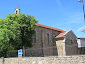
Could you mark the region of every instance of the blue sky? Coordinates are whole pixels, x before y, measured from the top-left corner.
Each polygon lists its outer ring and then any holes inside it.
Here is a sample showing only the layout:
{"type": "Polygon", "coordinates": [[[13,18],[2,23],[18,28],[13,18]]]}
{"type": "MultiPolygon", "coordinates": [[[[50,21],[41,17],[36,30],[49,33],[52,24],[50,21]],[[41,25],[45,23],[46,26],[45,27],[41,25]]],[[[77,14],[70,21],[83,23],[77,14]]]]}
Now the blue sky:
{"type": "Polygon", "coordinates": [[[76,35],[78,37],[85,37],[85,33],[81,32],[84,28],[85,30],[85,26],[83,16],[83,12],[82,5],[79,1],[78,3],[78,0],[1,0],[0,3],[0,18],[6,18],[6,15],[10,13],[11,14],[13,14],[15,9],[17,6],[18,4],[20,9],[21,9],[21,13],[29,14],[35,16],[35,18],[39,21],[38,23],[53,27],[66,30],[69,31],[69,30],[73,30],[73,31],[76,35]]]}

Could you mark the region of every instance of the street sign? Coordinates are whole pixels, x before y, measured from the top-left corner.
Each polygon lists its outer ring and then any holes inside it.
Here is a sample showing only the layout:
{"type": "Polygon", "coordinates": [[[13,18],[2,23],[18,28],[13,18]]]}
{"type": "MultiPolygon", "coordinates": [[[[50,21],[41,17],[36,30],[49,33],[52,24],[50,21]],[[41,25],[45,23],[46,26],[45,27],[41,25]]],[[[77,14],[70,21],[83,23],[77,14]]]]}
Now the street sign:
{"type": "Polygon", "coordinates": [[[19,50],[18,51],[18,56],[22,56],[22,49],[21,49],[19,50]]]}

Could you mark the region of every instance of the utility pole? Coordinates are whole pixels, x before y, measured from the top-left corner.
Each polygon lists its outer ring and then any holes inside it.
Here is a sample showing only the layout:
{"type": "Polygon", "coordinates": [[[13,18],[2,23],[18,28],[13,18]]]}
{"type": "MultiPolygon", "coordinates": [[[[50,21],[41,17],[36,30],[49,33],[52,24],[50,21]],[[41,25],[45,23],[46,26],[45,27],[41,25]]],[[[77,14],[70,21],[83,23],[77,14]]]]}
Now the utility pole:
{"type": "MultiPolygon", "coordinates": [[[[83,9],[84,21],[84,25],[85,23],[85,14],[84,5],[84,1],[82,0],[78,0],[81,4],[82,2],[83,9]]],[[[84,32],[85,32],[85,30],[81,31],[84,32]]]]}
{"type": "Polygon", "coordinates": [[[83,9],[84,21],[85,24],[85,14],[84,5],[84,1],[82,0],[78,0],[81,4],[82,2],[83,9]]]}

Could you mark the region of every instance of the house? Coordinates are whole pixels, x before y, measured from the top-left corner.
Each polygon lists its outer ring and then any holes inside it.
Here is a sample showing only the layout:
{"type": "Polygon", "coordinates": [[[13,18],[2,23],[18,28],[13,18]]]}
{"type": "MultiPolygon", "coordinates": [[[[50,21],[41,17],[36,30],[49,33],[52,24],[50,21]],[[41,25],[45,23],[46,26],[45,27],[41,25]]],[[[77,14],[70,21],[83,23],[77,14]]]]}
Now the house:
{"type": "MultiPolygon", "coordinates": [[[[39,27],[35,28],[35,33],[33,37],[33,47],[31,48],[26,49],[26,56],[32,55],[33,56],[48,56],[59,55],[57,56],[69,55],[78,54],[78,49],[77,38],[75,34],[74,34],[72,30],[68,31],[61,29],[56,28],[44,25],[36,23],[34,24],[38,26],[39,27]]],[[[15,13],[18,14],[20,14],[20,8],[19,10],[18,5],[16,9],[15,8],[15,13]]]]}
{"type": "MultiPolygon", "coordinates": [[[[58,52],[58,55],[62,56],[65,55],[74,55],[78,54],[78,49],[77,38],[75,34],[74,34],[72,30],[68,31],[61,36],[63,37],[57,38],[56,36],[55,40],[56,38],[56,44],[58,52]]],[[[61,32],[58,36],[62,34],[61,32]]]]}
{"type": "Polygon", "coordinates": [[[78,46],[78,50],[79,48],[78,53],[81,54],[85,54],[85,38],[78,38],[77,40],[78,46]]]}

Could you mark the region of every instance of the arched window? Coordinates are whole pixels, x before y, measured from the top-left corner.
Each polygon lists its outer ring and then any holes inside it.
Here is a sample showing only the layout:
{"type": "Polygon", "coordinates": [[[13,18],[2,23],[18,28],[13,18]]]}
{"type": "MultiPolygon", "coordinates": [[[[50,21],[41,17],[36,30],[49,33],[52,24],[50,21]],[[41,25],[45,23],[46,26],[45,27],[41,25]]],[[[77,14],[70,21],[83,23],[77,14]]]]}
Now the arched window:
{"type": "Polygon", "coordinates": [[[47,33],[47,41],[49,45],[49,33],[47,33]]]}
{"type": "Polygon", "coordinates": [[[73,44],[73,40],[71,38],[70,43],[71,44],[73,44]]]}
{"type": "Polygon", "coordinates": [[[41,30],[41,43],[44,43],[44,30],[41,30]]]}
{"type": "Polygon", "coordinates": [[[33,37],[33,42],[36,43],[36,30],[33,37]]]}
{"type": "Polygon", "coordinates": [[[17,10],[16,13],[17,15],[17,10]]]}

